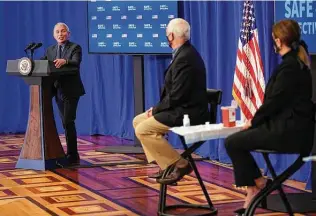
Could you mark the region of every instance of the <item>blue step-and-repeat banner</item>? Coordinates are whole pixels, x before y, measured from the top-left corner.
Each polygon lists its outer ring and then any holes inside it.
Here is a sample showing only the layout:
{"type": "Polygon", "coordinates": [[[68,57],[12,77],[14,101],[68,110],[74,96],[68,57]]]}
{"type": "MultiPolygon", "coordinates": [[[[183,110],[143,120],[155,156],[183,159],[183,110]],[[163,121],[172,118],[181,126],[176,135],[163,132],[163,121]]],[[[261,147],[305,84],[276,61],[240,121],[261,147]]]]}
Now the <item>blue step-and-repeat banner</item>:
{"type": "Polygon", "coordinates": [[[302,37],[308,45],[310,53],[316,54],[316,1],[312,0],[303,1],[289,0],[285,1],[281,1],[275,0],[275,20],[277,21],[283,19],[294,19],[300,24],[302,37]]]}
{"type": "Polygon", "coordinates": [[[89,46],[89,52],[98,53],[107,53],[156,54],[160,54],[171,53],[171,50],[166,39],[166,29],[167,25],[171,19],[178,17],[178,1],[92,1],[88,3],[89,46]]]}

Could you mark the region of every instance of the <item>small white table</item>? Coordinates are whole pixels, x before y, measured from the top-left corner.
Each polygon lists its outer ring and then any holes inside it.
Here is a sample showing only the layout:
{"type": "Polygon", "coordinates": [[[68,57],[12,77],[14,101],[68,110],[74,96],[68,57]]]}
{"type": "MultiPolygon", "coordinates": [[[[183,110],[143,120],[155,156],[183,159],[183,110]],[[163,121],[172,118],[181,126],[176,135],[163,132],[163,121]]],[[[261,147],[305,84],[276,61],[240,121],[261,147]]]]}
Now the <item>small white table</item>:
{"type": "Polygon", "coordinates": [[[201,125],[184,127],[183,126],[179,127],[174,127],[170,129],[173,132],[184,137],[186,144],[190,144],[195,143],[201,141],[205,141],[215,139],[225,138],[234,133],[241,131],[244,125],[244,123],[240,121],[237,121],[235,127],[224,127],[222,123],[218,124],[201,125]]]}
{"type": "MultiPolygon", "coordinates": [[[[235,127],[224,127],[223,124],[217,124],[201,125],[185,127],[176,127],[169,129],[179,135],[183,136],[186,144],[196,143],[200,141],[205,141],[215,139],[225,138],[234,133],[241,131],[244,125],[241,121],[237,121],[235,127]]],[[[295,193],[293,194],[287,194],[288,200],[289,198],[291,205],[295,207],[294,211],[300,209],[300,212],[305,211],[310,212],[316,212],[310,208],[316,206],[316,201],[314,201],[315,194],[309,193],[295,193]]],[[[268,205],[270,210],[279,211],[284,207],[279,205],[279,201],[276,202],[277,199],[268,199],[268,205]],[[276,203],[275,205],[272,203],[276,203]]],[[[308,157],[306,157],[302,160],[307,161],[316,161],[316,155],[308,157]]],[[[272,194],[272,198],[274,198],[272,194]]]]}

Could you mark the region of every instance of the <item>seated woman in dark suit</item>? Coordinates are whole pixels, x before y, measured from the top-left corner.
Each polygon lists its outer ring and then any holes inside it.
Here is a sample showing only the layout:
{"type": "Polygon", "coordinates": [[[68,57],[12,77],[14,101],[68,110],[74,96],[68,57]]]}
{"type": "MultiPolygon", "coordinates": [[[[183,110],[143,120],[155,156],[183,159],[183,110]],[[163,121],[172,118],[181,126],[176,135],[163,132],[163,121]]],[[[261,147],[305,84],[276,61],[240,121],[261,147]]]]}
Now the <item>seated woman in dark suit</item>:
{"type": "Polygon", "coordinates": [[[292,20],[283,20],[273,25],[272,34],[275,50],[282,58],[282,62],[274,71],[270,78],[266,88],[263,105],[257,111],[252,120],[247,123],[243,131],[234,134],[228,137],[225,142],[225,146],[228,154],[231,158],[234,169],[235,180],[237,187],[247,186],[247,194],[243,208],[236,211],[240,216],[250,203],[252,198],[266,185],[267,180],[262,175],[254,159],[251,154],[251,151],[256,149],[273,150],[282,153],[299,153],[310,152],[313,144],[314,124],[314,105],[312,101],[312,81],[308,56],[307,46],[300,39],[300,28],[297,22],[292,20]]]}

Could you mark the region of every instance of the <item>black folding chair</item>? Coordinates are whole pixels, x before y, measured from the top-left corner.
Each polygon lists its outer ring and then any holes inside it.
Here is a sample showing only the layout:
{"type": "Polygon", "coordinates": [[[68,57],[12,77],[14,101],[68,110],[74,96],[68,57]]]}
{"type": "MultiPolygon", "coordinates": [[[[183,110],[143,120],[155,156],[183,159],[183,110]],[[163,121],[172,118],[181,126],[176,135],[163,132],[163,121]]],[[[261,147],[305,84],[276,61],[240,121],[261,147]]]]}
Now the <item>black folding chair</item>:
{"type": "Polygon", "coordinates": [[[290,214],[288,215],[294,216],[294,214],[292,208],[288,199],[282,187],[282,184],[297,171],[301,168],[304,164],[303,158],[307,156],[309,154],[300,154],[296,160],[284,171],[281,174],[277,175],[275,171],[269,158],[269,154],[280,154],[282,153],[273,151],[265,150],[255,150],[254,152],[262,153],[268,169],[271,174],[273,179],[272,183],[268,185],[257,194],[252,201],[246,210],[245,215],[246,216],[250,216],[254,215],[256,209],[259,204],[275,190],[279,190],[279,195],[281,199],[286,211],[290,214]]]}
{"type": "MultiPolygon", "coordinates": [[[[189,162],[197,178],[206,200],[208,205],[187,204],[183,204],[173,205],[166,206],[167,185],[163,184],[160,185],[159,203],[158,208],[158,215],[165,216],[169,216],[173,215],[165,212],[172,209],[181,208],[188,208],[205,209],[209,211],[206,213],[196,214],[200,216],[209,215],[217,215],[217,209],[215,209],[212,203],[208,193],[201,177],[199,173],[193,158],[192,157],[192,153],[201,146],[205,142],[203,141],[195,143],[188,147],[183,137],[180,135],[181,142],[185,151],[180,155],[184,158],[188,159],[189,162]]],[[[218,106],[221,102],[222,98],[222,91],[214,89],[207,89],[208,102],[210,106],[210,110],[209,123],[216,123],[217,111],[218,106]]],[[[165,170],[165,171],[162,177],[163,178],[167,176],[173,169],[172,165],[165,170]]]]}
{"type": "MultiPolygon", "coordinates": [[[[268,185],[257,194],[251,202],[247,209],[246,208],[245,216],[253,216],[257,207],[262,201],[262,200],[267,198],[274,190],[279,190],[279,195],[284,206],[286,211],[289,215],[294,216],[293,209],[291,205],[287,196],[282,188],[282,184],[290,177],[302,167],[305,163],[302,159],[310,154],[308,153],[303,153],[299,154],[298,158],[284,171],[281,174],[277,175],[275,171],[269,158],[269,154],[282,154],[282,152],[278,152],[269,150],[264,150],[258,149],[254,151],[262,154],[267,165],[267,167],[272,176],[273,180],[271,184],[268,185]]],[[[312,202],[308,195],[304,197],[305,194],[302,194],[300,203],[304,202],[308,205],[312,205],[315,206],[315,204],[308,204],[312,202]]],[[[314,104],[314,111],[316,111],[316,104],[314,104]]],[[[285,152],[284,152],[286,154],[290,154],[285,152]]],[[[315,140],[315,133],[314,138],[315,140]]],[[[315,127],[316,130],[316,124],[315,127]]],[[[315,118],[316,120],[316,115],[315,118]]],[[[299,153],[294,153],[297,154],[299,153]]]]}

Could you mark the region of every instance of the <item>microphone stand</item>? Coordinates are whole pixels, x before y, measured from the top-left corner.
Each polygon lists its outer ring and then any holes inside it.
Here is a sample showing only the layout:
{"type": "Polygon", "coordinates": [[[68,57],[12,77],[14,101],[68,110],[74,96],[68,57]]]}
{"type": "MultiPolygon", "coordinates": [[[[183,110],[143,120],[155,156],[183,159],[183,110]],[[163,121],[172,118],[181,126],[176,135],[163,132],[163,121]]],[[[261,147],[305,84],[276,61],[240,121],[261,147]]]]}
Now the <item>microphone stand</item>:
{"type": "Polygon", "coordinates": [[[25,53],[28,58],[29,58],[29,56],[27,50],[24,50],[25,53]]]}
{"type": "Polygon", "coordinates": [[[29,59],[33,60],[34,54],[34,49],[31,49],[31,58],[29,59]]]}

